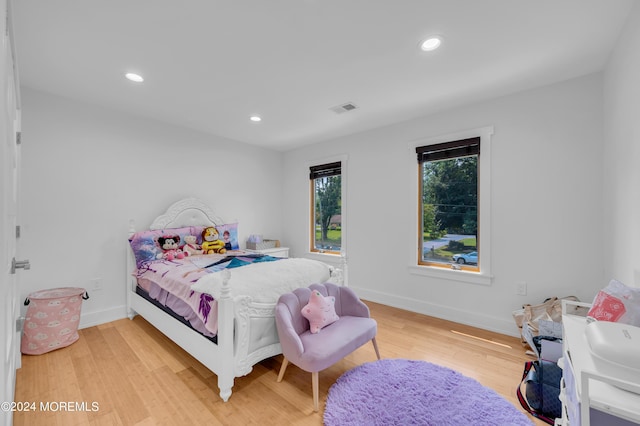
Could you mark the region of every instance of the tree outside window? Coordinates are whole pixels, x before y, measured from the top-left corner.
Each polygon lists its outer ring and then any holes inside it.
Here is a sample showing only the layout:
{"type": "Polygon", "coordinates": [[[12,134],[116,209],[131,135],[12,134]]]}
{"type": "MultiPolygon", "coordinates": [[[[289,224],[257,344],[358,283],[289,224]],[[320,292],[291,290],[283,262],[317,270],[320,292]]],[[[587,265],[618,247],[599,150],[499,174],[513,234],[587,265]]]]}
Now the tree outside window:
{"type": "Polygon", "coordinates": [[[341,213],[342,203],[341,190],[342,186],[341,171],[341,162],[311,167],[310,171],[312,202],[311,241],[311,251],[327,253],[339,253],[341,249],[342,231],[341,213]]]}

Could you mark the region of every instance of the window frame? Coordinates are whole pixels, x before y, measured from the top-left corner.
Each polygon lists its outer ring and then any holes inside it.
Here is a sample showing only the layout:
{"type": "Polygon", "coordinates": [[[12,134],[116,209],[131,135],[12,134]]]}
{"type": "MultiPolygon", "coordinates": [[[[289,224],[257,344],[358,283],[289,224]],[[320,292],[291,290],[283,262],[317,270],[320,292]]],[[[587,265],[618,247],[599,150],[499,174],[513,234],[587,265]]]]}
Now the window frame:
{"type": "Polygon", "coordinates": [[[416,140],[409,143],[412,167],[415,171],[414,190],[415,215],[411,260],[409,269],[412,274],[466,282],[474,284],[490,285],[492,281],[491,268],[491,158],[491,138],[493,134],[493,125],[480,128],[428,138],[416,140]],[[478,268],[448,267],[442,265],[426,264],[422,261],[422,243],[420,242],[422,226],[422,195],[420,191],[422,177],[422,163],[416,164],[416,148],[420,147],[475,138],[479,136],[482,154],[478,156],[478,234],[477,238],[479,255],[478,268]]]}
{"type": "Polygon", "coordinates": [[[340,251],[328,250],[323,250],[315,248],[315,219],[314,215],[315,211],[315,181],[309,174],[309,211],[308,215],[309,221],[309,238],[308,249],[310,254],[322,256],[329,256],[333,257],[340,256],[345,256],[346,250],[346,196],[346,176],[347,156],[341,155],[342,156],[331,157],[309,163],[306,167],[310,174],[313,168],[340,162],[341,190],[341,206],[340,210],[341,220],[341,246],[340,251]]]}

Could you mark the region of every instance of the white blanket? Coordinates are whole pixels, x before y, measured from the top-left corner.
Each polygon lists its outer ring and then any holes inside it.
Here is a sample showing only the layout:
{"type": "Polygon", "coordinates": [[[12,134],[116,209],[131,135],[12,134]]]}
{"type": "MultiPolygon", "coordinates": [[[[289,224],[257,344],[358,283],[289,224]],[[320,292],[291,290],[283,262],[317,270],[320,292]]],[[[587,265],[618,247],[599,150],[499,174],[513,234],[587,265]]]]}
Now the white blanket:
{"type": "Polygon", "coordinates": [[[251,296],[253,302],[270,303],[276,303],[280,295],[301,287],[307,287],[311,284],[329,281],[332,267],[322,262],[301,258],[289,258],[276,261],[255,263],[237,268],[233,268],[203,276],[190,288],[195,291],[212,295],[217,301],[220,297],[224,271],[230,271],[230,277],[229,282],[231,297],[246,295],[251,296]]]}

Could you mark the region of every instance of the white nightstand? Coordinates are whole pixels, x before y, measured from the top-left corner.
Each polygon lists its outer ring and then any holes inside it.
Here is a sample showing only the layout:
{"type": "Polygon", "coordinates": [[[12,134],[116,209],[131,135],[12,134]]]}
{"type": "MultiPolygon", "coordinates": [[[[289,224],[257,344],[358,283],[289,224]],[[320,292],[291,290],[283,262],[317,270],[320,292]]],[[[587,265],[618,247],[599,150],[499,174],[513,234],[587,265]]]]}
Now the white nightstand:
{"type": "Polygon", "coordinates": [[[255,250],[246,249],[245,251],[252,253],[258,253],[268,255],[274,257],[288,258],[289,256],[289,248],[287,247],[276,247],[274,248],[255,250]]]}

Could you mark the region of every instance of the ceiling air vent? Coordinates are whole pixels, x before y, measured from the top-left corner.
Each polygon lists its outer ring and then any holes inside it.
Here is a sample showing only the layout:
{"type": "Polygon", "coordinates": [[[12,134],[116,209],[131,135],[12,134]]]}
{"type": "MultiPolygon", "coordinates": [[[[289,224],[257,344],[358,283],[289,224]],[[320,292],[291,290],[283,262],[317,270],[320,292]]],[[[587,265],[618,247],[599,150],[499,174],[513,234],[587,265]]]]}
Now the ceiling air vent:
{"type": "Polygon", "coordinates": [[[338,114],[351,111],[357,108],[356,104],[350,103],[346,103],[344,104],[329,108],[332,111],[338,114]]]}

